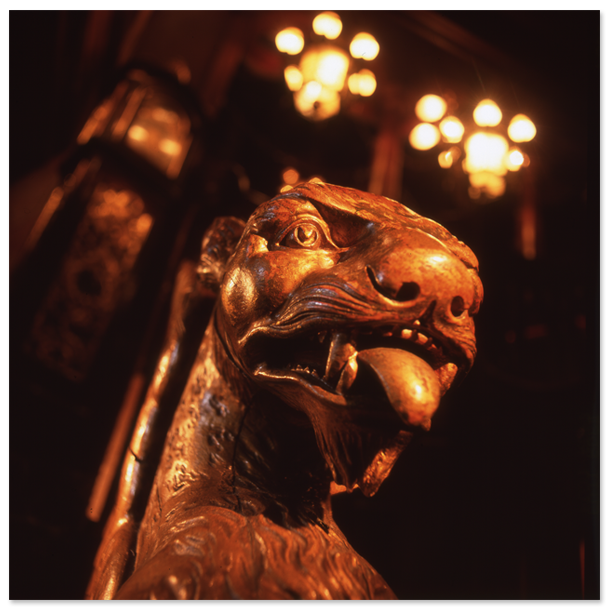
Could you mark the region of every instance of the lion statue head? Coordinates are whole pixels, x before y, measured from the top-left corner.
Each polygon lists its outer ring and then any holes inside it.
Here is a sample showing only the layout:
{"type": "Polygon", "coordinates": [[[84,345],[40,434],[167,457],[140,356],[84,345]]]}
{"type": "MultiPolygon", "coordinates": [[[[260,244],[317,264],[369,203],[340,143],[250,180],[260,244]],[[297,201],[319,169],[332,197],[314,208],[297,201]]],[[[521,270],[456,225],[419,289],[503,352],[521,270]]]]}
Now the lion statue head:
{"type": "Polygon", "coordinates": [[[441,396],[471,368],[476,352],[473,318],[484,296],[476,258],[470,249],[438,224],[387,198],[311,180],[293,188],[258,207],[244,227],[238,243],[224,248],[205,247],[199,272],[219,293],[214,326],[231,362],[255,385],[267,389],[288,406],[306,414],[314,429],[317,442],[336,483],[350,490],[358,485],[368,496],[377,490],[415,428],[428,429],[441,396]]]}

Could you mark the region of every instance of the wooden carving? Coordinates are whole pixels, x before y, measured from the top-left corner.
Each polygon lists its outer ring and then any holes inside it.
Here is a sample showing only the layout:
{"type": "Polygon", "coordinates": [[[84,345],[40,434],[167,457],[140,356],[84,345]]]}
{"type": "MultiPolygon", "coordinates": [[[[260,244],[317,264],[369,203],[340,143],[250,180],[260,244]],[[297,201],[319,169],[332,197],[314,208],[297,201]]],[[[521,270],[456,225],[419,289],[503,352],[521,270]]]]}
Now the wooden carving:
{"type": "Polygon", "coordinates": [[[332,519],[330,492],[359,487],[365,495],[374,495],[414,432],[427,429],[445,391],[471,367],[476,352],[473,319],[483,296],[474,254],[441,226],[388,199],[311,180],[259,206],[246,224],[235,219],[218,219],[205,236],[199,268],[190,277],[186,267],[180,280],[167,344],[147,396],[124,467],[118,501],[108,523],[88,593],[89,598],[158,599],[395,599],[381,576],[353,550],[332,519]],[[133,512],[159,398],[180,360],[181,343],[188,334],[189,302],[211,288],[219,297],[171,425],[141,523],[137,524],[133,512]],[[135,550],[135,564],[130,574],[129,559],[135,550]]]}

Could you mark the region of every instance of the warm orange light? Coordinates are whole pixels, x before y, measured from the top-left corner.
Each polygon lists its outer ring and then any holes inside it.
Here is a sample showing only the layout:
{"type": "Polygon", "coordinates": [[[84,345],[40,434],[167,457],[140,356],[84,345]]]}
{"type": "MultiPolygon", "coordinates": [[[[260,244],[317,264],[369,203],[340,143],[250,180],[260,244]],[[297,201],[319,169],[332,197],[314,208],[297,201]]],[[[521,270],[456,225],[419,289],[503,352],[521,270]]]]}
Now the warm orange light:
{"type": "Polygon", "coordinates": [[[283,181],[288,185],[293,185],[297,183],[300,177],[299,172],[295,169],[290,167],[285,169],[282,175],[283,181]]]}
{"type": "Polygon", "coordinates": [[[373,72],[364,69],[359,72],[351,75],[348,80],[348,86],[351,93],[355,95],[360,95],[366,97],[371,96],[374,92],[376,88],[376,80],[373,72]]]}
{"type": "Polygon", "coordinates": [[[299,28],[291,27],[283,30],[277,34],[275,40],[277,48],[280,52],[284,52],[290,55],[296,55],[302,51],[304,44],[304,39],[303,34],[299,28]]]}
{"type": "Polygon", "coordinates": [[[482,127],[490,126],[491,127],[498,125],[502,118],[502,112],[495,102],[489,99],[485,99],[478,104],[473,113],[473,117],[476,124],[482,127]]]}
{"type": "Polygon", "coordinates": [[[138,125],[133,125],[128,132],[128,138],[141,142],[148,138],[148,131],[144,128],[138,125]]]}
{"type": "Polygon", "coordinates": [[[350,92],[355,95],[359,95],[360,86],[360,76],[358,73],[354,73],[349,76],[348,81],[348,87],[350,92]]]}
{"type": "Polygon", "coordinates": [[[160,150],[168,155],[173,156],[177,154],[181,151],[182,147],[180,143],[170,139],[164,139],[160,141],[158,146],[160,150]]]}
{"type": "Polygon", "coordinates": [[[428,123],[421,123],[414,127],[409,136],[409,141],[412,147],[418,150],[428,150],[434,147],[440,140],[440,133],[437,127],[428,123]]]}
{"type": "Polygon", "coordinates": [[[312,102],[316,100],[320,94],[322,90],[322,85],[316,81],[311,81],[306,84],[301,91],[301,99],[312,102]]]}
{"type": "Polygon", "coordinates": [[[524,156],[522,152],[516,147],[512,147],[508,152],[505,159],[505,165],[509,171],[518,171],[522,166],[524,162],[524,156]]]}
{"type": "Polygon", "coordinates": [[[465,146],[466,158],[464,164],[465,171],[469,173],[473,173],[485,171],[500,175],[506,174],[506,168],[504,164],[505,157],[508,151],[508,141],[501,135],[478,132],[466,140],[465,146]]]}
{"type": "Polygon", "coordinates": [[[299,91],[294,94],[295,105],[298,111],[305,116],[314,120],[320,120],[328,118],[338,113],[340,109],[340,97],[337,91],[324,87],[316,81],[310,81],[299,91]]]}
{"type": "Polygon", "coordinates": [[[441,168],[450,168],[453,163],[453,157],[450,151],[444,151],[439,154],[438,159],[439,164],[441,168]]]}
{"type": "Polygon", "coordinates": [[[338,15],[333,12],[327,11],[316,16],[313,21],[313,29],[316,34],[324,36],[328,39],[333,40],[339,36],[342,30],[342,23],[338,15]]]}
{"type": "Polygon", "coordinates": [[[460,157],[461,153],[460,148],[453,146],[449,150],[439,153],[438,160],[440,167],[444,168],[448,168],[452,166],[454,162],[460,157]]]}
{"type": "MultiPolygon", "coordinates": [[[[469,180],[472,187],[487,194],[491,198],[499,197],[504,194],[506,186],[504,178],[493,173],[489,172],[477,172],[469,175],[469,180]]],[[[472,191],[471,196],[476,193],[476,191],[472,191]]],[[[472,198],[478,198],[478,194],[477,197],[472,198]]]]}
{"type": "Polygon", "coordinates": [[[445,141],[451,143],[456,143],[461,141],[464,133],[464,127],[460,120],[455,117],[451,116],[442,120],[439,126],[440,131],[445,141]]]}
{"type": "Polygon", "coordinates": [[[349,65],[349,61],[348,57],[338,50],[333,50],[329,49],[321,53],[318,62],[318,66],[316,72],[316,80],[325,86],[338,91],[343,88],[349,65]]]}
{"type": "Polygon", "coordinates": [[[445,100],[439,96],[430,94],[422,97],[417,103],[415,107],[416,116],[422,121],[427,122],[434,122],[440,120],[446,111],[447,106],[445,100]]]}
{"type": "Polygon", "coordinates": [[[310,49],[303,56],[300,63],[300,70],[303,76],[303,82],[316,81],[323,86],[335,91],[340,91],[344,86],[349,66],[349,57],[341,50],[331,46],[318,46],[310,49]]]}
{"type": "Polygon", "coordinates": [[[379,45],[373,36],[365,32],[361,32],[356,35],[350,44],[350,52],[352,56],[357,59],[360,58],[370,61],[376,58],[379,52],[379,45]]]}
{"type": "Polygon", "coordinates": [[[285,68],[284,72],[285,80],[289,89],[292,91],[298,91],[302,87],[303,81],[303,77],[299,69],[295,65],[290,65],[285,68]]]}
{"type": "Polygon", "coordinates": [[[515,142],[527,142],[532,140],[536,134],[536,128],[532,121],[527,116],[522,114],[519,114],[513,117],[508,127],[508,134],[510,139],[515,142]]]}

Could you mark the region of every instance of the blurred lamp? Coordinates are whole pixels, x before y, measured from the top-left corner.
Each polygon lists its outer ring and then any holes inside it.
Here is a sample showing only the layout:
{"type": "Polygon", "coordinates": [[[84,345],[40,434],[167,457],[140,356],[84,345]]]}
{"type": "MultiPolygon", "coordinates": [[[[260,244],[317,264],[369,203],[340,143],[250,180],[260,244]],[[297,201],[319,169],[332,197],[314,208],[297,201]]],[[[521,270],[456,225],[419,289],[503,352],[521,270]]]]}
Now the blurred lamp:
{"type": "Polygon", "coordinates": [[[504,161],[506,168],[510,171],[517,171],[524,165],[525,161],[525,156],[520,149],[516,147],[512,147],[508,152],[504,161]]]}
{"type": "Polygon", "coordinates": [[[369,70],[364,69],[359,72],[351,75],[348,80],[348,86],[351,93],[360,95],[366,97],[371,96],[374,92],[376,88],[376,80],[374,74],[369,70]]]}
{"type": "MultiPolygon", "coordinates": [[[[502,111],[493,100],[485,99],[478,104],[473,113],[474,123],[483,129],[468,134],[464,145],[464,159],[461,167],[469,176],[470,184],[469,193],[472,199],[479,199],[483,194],[490,198],[498,197],[505,192],[505,176],[508,171],[515,172],[529,165],[529,158],[522,150],[515,146],[509,148],[508,139],[492,128],[499,127],[502,120],[502,111]]],[[[460,143],[466,132],[465,127],[458,117],[452,116],[443,118],[447,110],[447,103],[439,96],[430,94],[422,97],[415,106],[415,114],[422,122],[415,126],[408,137],[412,147],[418,150],[429,150],[438,144],[442,136],[443,141],[452,144],[460,143]],[[440,121],[438,128],[432,124],[440,121]]],[[[519,113],[511,121],[507,130],[508,137],[514,142],[528,142],[536,136],[536,129],[532,121],[525,115],[519,113]]],[[[437,154],[438,162],[441,168],[447,169],[453,166],[462,153],[456,145],[437,154]]]]}
{"type": "Polygon", "coordinates": [[[440,120],[446,112],[447,106],[446,102],[442,97],[435,95],[426,95],[417,102],[415,109],[416,116],[423,122],[434,122],[440,120]]]}
{"type": "Polygon", "coordinates": [[[506,174],[507,170],[504,163],[508,150],[508,141],[501,135],[479,132],[469,137],[465,144],[465,149],[466,157],[464,161],[464,169],[469,173],[474,173],[483,171],[487,171],[500,176],[506,174]]]}
{"type": "MultiPolygon", "coordinates": [[[[276,35],[276,45],[279,51],[292,55],[297,55],[303,51],[298,65],[291,64],[285,68],[284,75],[287,86],[293,93],[295,106],[302,115],[313,120],[322,120],[337,114],[341,106],[341,99],[348,90],[353,95],[367,97],[373,94],[377,85],[375,76],[371,70],[363,69],[357,72],[359,62],[354,60],[363,59],[369,61],[375,58],[379,51],[379,45],[371,34],[361,32],[355,36],[350,45],[351,60],[346,49],[328,42],[316,43],[305,48],[303,33],[299,29],[290,27],[283,30],[276,35]]],[[[330,41],[338,38],[342,30],[341,20],[336,13],[327,11],[317,15],[313,21],[312,26],[314,33],[330,41]]]]}
{"type": "Polygon", "coordinates": [[[379,52],[380,47],[375,38],[371,35],[365,32],[361,32],[355,36],[350,44],[350,54],[357,59],[361,58],[370,61],[376,58],[379,52]]]}
{"type": "Polygon", "coordinates": [[[489,99],[485,99],[478,104],[473,113],[474,120],[477,125],[483,127],[493,127],[499,124],[502,118],[502,112],[495,102],[489,99]]]}
{"type": "Polygon", "coordinates": [[[470,173],[469,180],[471,186],[469,190],[470,197],[477,200],[483,192],[490,198],[495,198],[504,194],[505,190],[505,179],[491,172],[483,172],[470,173]]]}
{"type": "Polygon", "coordinates": [[[446,169],[452,166],[454,162],[461,156],[461,151],[458,147],[454,146],[448,150],[441,152],[438,157],[438,162],[441,167],[446,169]]]}
{"type": "Polygon", "coordinates": [[[443,137],[443,140],[450,143],[457,143],[461,141],[465,130],[463,125],[459,119],[452,117],[447,117],[442,120],[439,126],[440,131],[443,137]]]}
{"type": "Polygon", "coordinates": [[[284,183],[289,185],[293,185],[297,183],[300,177],[299,172],[295,169],[291,167],[286,168],[282,174],[282,176],[284,183]]]}
{"type": "Polygon", "coordinates": [[[508,134],[510,139],[515,142],[529,142],[536,136],[536,128],[532,121],[527,116],[522,114],[517,114],[511,121],[508,127],[508,134]]]}
{"type": "Polygon", "coordinates": [[[349,66],[349,58],[345,52],[338,48],[331,46],[316,46],[306,51],[301,60],[300,67],[304,82],[316,82],[323,86],[335,91],[341,91],[344,86],[349,66]]]}
{"type": "Polygon", "coordinates": [[[312,26],[315,33],[321,36],[323,36],[330,40],[336,39],[340,34],[342,30],[342,23],[338,15],[333,12],[323,12],[314,18],[312,26]]]}
{"type": "Polygon", "coordinates": [[[284,72],[285,80],[289,89],[294,92],[299,90],[303,84],[303,76],[301,72],[295,65],[290,65],[285,68],[284,72]]]}
{"type": "Polygon", "coordinates": [[[275,40],[277,48],[282,52],[284,52],[290,55],[295,55],[301,52],[304,46],[304,39],[303,34],[300,29],[294,27],[290,27],[283,30],[278,33],[275,40]]]}
{"type": "Polygon", "coordinates": [[[409,141],[412,147],[418,150],[428,150],[434,147],[440,140],[440,133],[437,127],[428,123],[420,123],[412,130],[409,136],[409,141]]]}
{"type": "Polygon", "coordinates": [[[297,109],[303,116],[317,120],[322,120],[335,115],[340,111],[340,97],[337,92],[322,86],[317,81],[310,81],[294,95],[295,105],[297,109]]]}

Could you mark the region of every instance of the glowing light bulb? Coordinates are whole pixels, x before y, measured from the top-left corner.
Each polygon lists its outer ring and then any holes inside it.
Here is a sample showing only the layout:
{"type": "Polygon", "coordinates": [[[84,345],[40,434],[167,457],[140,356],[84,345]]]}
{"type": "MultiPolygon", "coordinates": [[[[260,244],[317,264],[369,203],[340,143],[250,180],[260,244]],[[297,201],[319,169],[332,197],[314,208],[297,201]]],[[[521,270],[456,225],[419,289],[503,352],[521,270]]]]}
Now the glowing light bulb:
{"type": "Polygon", "coordinates": [[[445,168],[446,169],[451,167],[453,163],[453,157],[450,151],[444,151],[439,154],[438,159],[439,164],[441,168],[445,168]]]}
{"type": "Polygon", "coordinates": [[[442,120],[439,126],[440,131],[445,141],[452,143],[460,142],[464,133],[464,127],[460,120],[455,117],[451,116],[442,120]]]}
{"type": "Polygon", "coordinates": [[[299,68],[303,76],[304,82],[317,81],[323,86],[339,92],[344,86],[349,66],[349,58],[346,53],[335,47],[329,46],[314,46],[306,51],[301,60],[299,68]]]}
{"type": "Polygon", "coordinates": [[[440,120],[446,111],[447,106],[445,100],[439,96],[430,94],[422,97],[417,103],[415,107],[416,116],[422,121],[427,122],[434,122],[440,120]]]}
{"type": "Polygon", "coordinates": [[[359,95],[360,89],[360,76],[358,73],[354,73],[349,76],[348,81],[348,87],[350,92],[355,95],[359,95]]]}
{"type": "Polygon", "coordinates": [[[324,36],[328,39],[333,40],[339,36],[342,30],[342,23],[338,15],[333,12],[327,11],[316,16],[313,21],[313,29],[316,34],[324,36]]]}
{"type": "Polygon", "coordinates": [[[302,90],[303,94],[303,99],[309,101],[315,101],[320,94],[322,90],[322,86],[319,82],[315,81],[309,81],[302,90]]]}
{"type": "Polygon", "coordinates": [[[527,116],[522,114],[519,114],[513,117],[508,127],[508,134],[510,139],[515,142],[527,142],[532,140],[536,134],[536,128],[532,121],[527,116]]]}
{"type": "Polygon", "coordinates": [[[486,193],[488,197],[495,198],[504,194],[506,186],[505,179],[502,177],[490,172],[483,172],[472,173],[469,177],[470,183],[474,190],[472,194],[475,194],[477,190],[486,193]]]}
{"type": "Polygon", "coordinates": [[[464,168],[467,173],[473,173],[485,171],[493,173],[497,175],[504,175],[507,171],[504,160],[508,151],[508,141],[501,135],[478,132],[472,136],[467,140],[465,145],[466,157],[464,164],[464,168]]]}
{"type": "Polygon", "coordinates": [[[434,147],[440,140],[440,133],[437,127],[428,123],[420,123],[414,127],[409,136],[409,141],[412,147],[418,150],[428,150],[434,147]]]}
{"type": "Polygon", "coordinates": [[[284,52],[290,55],[296,55],[302,51],[304,44],[304,39],[303,34],[300,29],[294,27],[290,27],[281,31],[276,35],[275,42],[277,47],[280,52],[284,52]]]}
{"type": "Polygon", "coordinates": [[[350,44],[350,52],[352,56],[357,59],[360,58],[370,61],[376,58],[379,52],[379,45],[373,36],[365,32],[361,32],[356,35],[350,44]]]}
{"type": "Polygon", "coordinates": [[[460,148],[453,146],[449,150],[439,153],[438,160],[440,167],[444,168],[448,168],[452,166],[454,162],[460,157],[461,153],[460,148]]]}
{"type": "Polygon", "coordinates": [[[299,172],[295,169],[290,167],[285,169],[282,175],[283,181],[288,185],[292,185],[296,184],[300,177],[299,172]]]}
{"type": "Polygon", "coordinates": [[[498,125],[502,118],[502,112],[495,102],[489,99],[485,99],[478,104],[473,113],[473,117],[476,124],[482,127],[490,126],[491,127],[498,125]]]}
{"type": "Polygon", "coordinates": [[[304,116],[313,120],[320,120],[328,118],[338,113],[340,109],[340,97],[338,92],[323,86],[316,81],[310,81],[303,87],[299,91],[294,94],[294,101],[296,109],[304,116]]]}
{"type": "Polygon", "coordinates": [[[337,91],[341,90],[344,85],[349,65],[349,58],[339,50],[333,49],[326,49],[319,54],[316,72],[316,80],[325,86],[337,91]]]}
{"type": "Polygon", "coordinates": [[[302,86],[303,82],[303,77],[299,69],[295,65],[290,65],[285,68],[284,72],[285,80],[289,89],[294,92],[299,90],[302,86]]]}
{"type": "Polygon", "coordinates": [[[525,158],[522,152],[516,147],[512,147],[508,152],[505,158],[505,165],[509,171],[517,171],[523,166],[525,158]]]}
{"type": "Polygon", "coordinates": [[[351,93],[355,95],[360,95],[366,97],[371,96],[374,92],[376,88],[376,80],[374,74],[368,70],[364,69],[359,72],[351,75],[348,80],[348,86],[351,93]]]}

